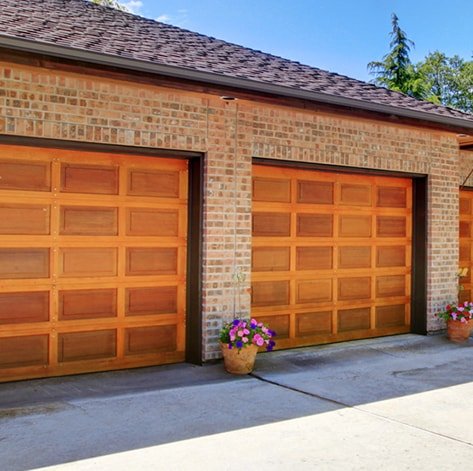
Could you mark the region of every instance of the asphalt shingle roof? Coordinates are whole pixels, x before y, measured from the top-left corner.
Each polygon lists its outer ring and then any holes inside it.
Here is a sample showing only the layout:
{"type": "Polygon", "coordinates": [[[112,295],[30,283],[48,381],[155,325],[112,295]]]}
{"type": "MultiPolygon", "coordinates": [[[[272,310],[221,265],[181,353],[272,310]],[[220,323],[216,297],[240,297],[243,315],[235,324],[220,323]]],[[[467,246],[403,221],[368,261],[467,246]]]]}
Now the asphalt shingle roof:
{"type": "Polygon", "coordinates": [[[86,0],[0,0],[0,45],[2,36],[6,36],[125,58],[181,68],[275,85],[337,97],[347,98],[361,103],[369,103],[416,111],[447,118],[456,118],[473,122],[473,115],[419,100],[364,82],[289,60],[155,21],[109,8],[95,5],[86,0]]]}

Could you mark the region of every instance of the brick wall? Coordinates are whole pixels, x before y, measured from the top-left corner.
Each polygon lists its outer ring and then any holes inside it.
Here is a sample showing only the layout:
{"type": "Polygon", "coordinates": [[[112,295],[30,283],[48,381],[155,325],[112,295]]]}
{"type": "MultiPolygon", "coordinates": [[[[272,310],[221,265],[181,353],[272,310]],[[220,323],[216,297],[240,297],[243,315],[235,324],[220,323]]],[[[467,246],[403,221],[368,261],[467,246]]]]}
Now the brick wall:
{"type": "Polygon", "coordinates": [[[454,135],[360,119],[339,117],[312,111],[298,110],[242,100],[228,102],[214,96],[40,68],[0,63],[0,134],[26,136],[204,152],[204,248],[203,281],[204,359],[208,360],[219,357],[217,339],[222,317],[231,318],[234,310],[248,313],[250,309],[251,215],[251,162],[253,157],[309,162],[411,173],[428,174],[428,329],[433,332],[441,327],[433,317],[433,311],[456,294],[456,269],[458,257],[458,182],[460,178],[457,143],[454,135]],[[235,283],[235,273],[241,271],[245,278],[242,283],[235,283]]]}

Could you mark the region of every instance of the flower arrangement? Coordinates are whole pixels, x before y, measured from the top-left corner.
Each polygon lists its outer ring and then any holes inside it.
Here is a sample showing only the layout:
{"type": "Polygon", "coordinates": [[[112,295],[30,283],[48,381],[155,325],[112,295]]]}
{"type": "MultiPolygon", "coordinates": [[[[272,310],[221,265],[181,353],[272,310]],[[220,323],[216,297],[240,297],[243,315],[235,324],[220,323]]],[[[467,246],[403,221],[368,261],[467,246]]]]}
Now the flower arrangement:
{"type": "Polygon", "coordinates": [[[250,345],[255,345],[259,347],[266,346],[266,351],[271,351],[275,345],[275,343],[272,339],[276,334],[265,325],[264,324],[253,319],[235,319],[232,321],[224,324],[220,332],[220,341],[228,346],[228,350],[235,348],[240,350],[250,345]]]}
{"type": "Polygon", "coordinates": [[[468,323],[473,317],[473,302],[464,302],[457,304],[453,303],[446,306],[444,311],[436,313],[436,316],[446,321],[450,320],[459,321],[463,323],[468,323]]]}

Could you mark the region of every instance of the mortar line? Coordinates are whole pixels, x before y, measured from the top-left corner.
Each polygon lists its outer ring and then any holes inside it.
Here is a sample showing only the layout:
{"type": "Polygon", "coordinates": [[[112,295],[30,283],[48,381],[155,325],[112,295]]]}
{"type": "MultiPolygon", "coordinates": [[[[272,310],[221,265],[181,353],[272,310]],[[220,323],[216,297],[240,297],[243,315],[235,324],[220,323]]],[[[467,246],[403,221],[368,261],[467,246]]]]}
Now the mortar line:
{"type": "Polygon", "coordinates": [[[395,419],[385,416],[381,414],[369,411],[359,407],[348,404],[323,396],[280,383],[262,377],[254,373],[250,373],[249,375],[258,380],[278,387],[327,402],[346,408],[355,410],[384,420],[402,425],[411,428],[425,432],[432,435],[441,437],[455,442],[464,444],[470,447],[473,447],[473,443],[456,438],[437,432],[433,431],[395,419]]]}

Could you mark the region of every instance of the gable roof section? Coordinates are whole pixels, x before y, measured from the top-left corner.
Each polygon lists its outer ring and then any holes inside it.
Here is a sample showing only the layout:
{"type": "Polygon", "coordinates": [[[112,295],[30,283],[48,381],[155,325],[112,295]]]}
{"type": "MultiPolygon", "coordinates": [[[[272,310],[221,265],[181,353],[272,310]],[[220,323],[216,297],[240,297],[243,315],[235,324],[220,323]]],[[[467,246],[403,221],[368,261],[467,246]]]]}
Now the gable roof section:
{"type": "Polygon", "coordinates": [[[473,115],[412,98],[374,85],[203,35],[110,8],[95,5],[86,0],[0,0],[0,46],[8,47],[132,69],[233,87],[307,99],[327,103],[407,117],[467,128],[473,130],[473,115]]]}

